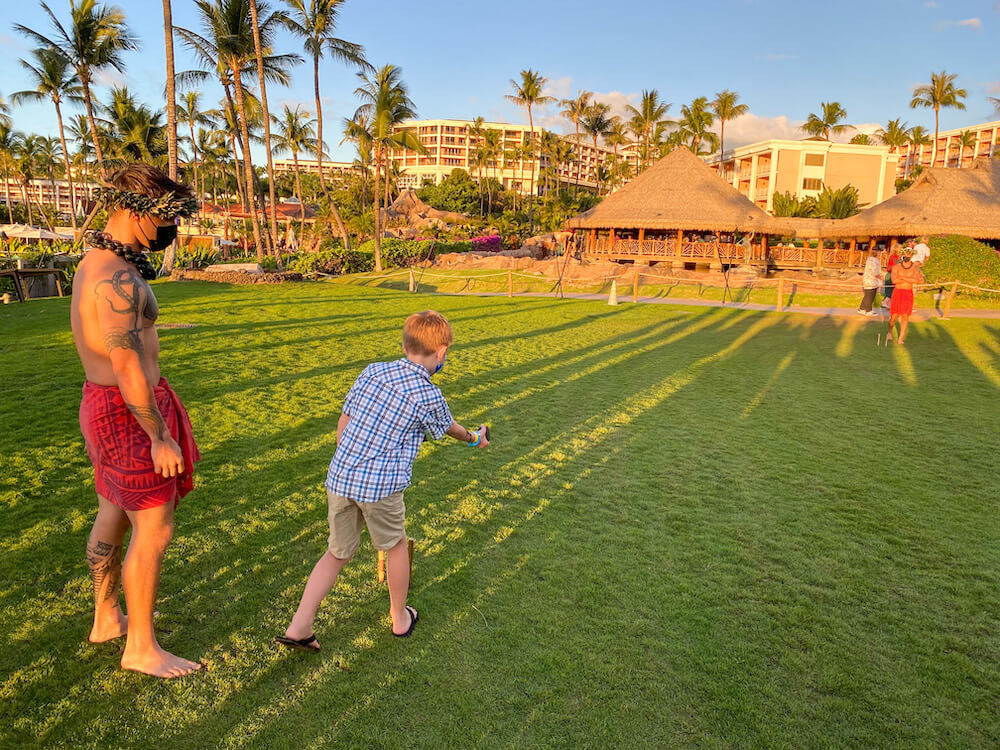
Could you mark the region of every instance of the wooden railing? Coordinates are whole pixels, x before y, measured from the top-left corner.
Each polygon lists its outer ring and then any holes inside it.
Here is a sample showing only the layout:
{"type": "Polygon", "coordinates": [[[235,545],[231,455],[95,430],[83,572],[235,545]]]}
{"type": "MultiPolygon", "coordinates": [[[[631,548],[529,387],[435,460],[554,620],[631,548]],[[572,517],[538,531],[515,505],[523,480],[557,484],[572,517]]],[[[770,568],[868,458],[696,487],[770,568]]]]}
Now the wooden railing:
{"type": "Polygon", "coordinates": [[[763,251],[759,243],[751,243],[749,247],[739,243],[685,241],[681,243],[679,253],[676,239],[611,239],[607,237],[596,239],[587,250],[588,255],[616,260],[632,259],[651,262],[672,260],[682,262],[720,262],[725,264],[758,263],[780,267],[835,268],[859,267],[863,265],[865,254],[857,250],[853,251],[848,248],[770,247],[763,251]]]}

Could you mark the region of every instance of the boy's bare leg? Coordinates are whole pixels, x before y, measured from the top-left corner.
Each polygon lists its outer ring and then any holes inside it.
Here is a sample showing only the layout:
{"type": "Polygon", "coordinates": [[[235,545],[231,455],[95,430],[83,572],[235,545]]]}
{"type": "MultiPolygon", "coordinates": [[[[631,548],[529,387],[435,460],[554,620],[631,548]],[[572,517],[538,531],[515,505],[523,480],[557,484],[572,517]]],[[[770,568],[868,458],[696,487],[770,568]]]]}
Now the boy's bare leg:
{"type": "Polygon", "coordinates": [[[887,340],[892,340],[894,332],[895,324],[898,318],[898,316],[894,314],[890,314],[889,326],[887,336],[887,340]]]}
{"type": "Polygon", "coordinates": [[[314,567],[310,575],[303,593],[300,603],[292,620],[285,632],[286,637],[297,640],[306,639],[313,634],[313,622],[322,601],[332,588],[341,570],[350,558],[341,559],[333,556],[328,549],[314,567]]]}
{"type": "Polygon", "coordinates": [[[119,598],[124,536],[131,524],[124,510],[99,495],[99,510],[87,544],[86,555],[93,585],[95,606],[93,626],[88,639],[94,643],[104,642],[125,635],[128,627],[128,617],[121,611],[119,598]]]}
{"type": "Polygon", "coordinates": [[[409,584],[410,570],[407,540],[405,535],[402,540],[386,552],[386,564],[393,632],[399,634],[404,633],[409,629],[411,616],[406,609],[406,600],[409,584]]]}
{"type": "Polygon", "coordinates": [[[897,340],[899,344],[905,344],[905,338],[908,326],[908,322],[909,316],[900,316],[900,329],[899,336],[897,340]]]}
{"type": "Polygon", "coordinates": [[[157,593],[163,556],[172,536],[174,504],[169,502],[158,507],[128,512],[133,530],[123,567],[125,593],[129,616],[127,639],[121,662],[123,668],[166,678],[179,677],[200,669],[201,665],[169,653],[160,647],[153,631],[153,611],[157,593]]]}

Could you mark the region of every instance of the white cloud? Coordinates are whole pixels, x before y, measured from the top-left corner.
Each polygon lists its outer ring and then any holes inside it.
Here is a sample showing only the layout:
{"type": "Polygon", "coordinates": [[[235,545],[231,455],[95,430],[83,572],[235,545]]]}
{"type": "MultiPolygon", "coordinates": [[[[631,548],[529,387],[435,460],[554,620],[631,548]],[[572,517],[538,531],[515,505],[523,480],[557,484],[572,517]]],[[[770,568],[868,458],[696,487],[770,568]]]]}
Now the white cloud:
{"type": "Polygon", "coordinates": [[[968,28],[977,31],[982,31],[982,22],[980,18],[976,17],[954,21],[950,20],[936,23],[934,27],[936,31],[944,31],[951,28],[968,28]]]}
{"type": "Polygon", "coordinates": [[[94,82],[100,86],[113,87],[121,87],[126,85],[126,80],[124,75],[113,68],[109,68],[98,71],[94,77],[94,82]]]}
{"type": "MultiPolygon", "coordinates": [[[[640,97],[640,93],[627,93],[618,91],[592,92],[593,100],[610,105],[610,114],[628,120],[627,105],[634,105],[640,97]]],[[[566,134],[574,131],[572,124],[564,117],[559,114],[562,108],[558,101],[541,109],[534,119],[537,125],[546,129],[566,134]]],[[[572,88],[572,77],[557,79],[558,86],[550,82],[552,88],[546,87],[546,94],[561,99],[568,98],[576,95],[576,90],[572,88]],[[561,94],[551,93],[558,90],[561,94]]]]}
{"type": "Polygon", "coordinates": [[[725,132],[725,140],[726,150],[767,139],[800,139],[806,136],[801,129],[804,120],[789,120],[787,116],[765,117],[751,113],[747,114],[726,123],[725,132]]]}
{"type": "Polygon", "coordinates": [[[543,89],[543,95],[551,96],[559,100],[567,98],[571,95],[573,78],[570,75],[555,79],[549,79],[543,89]]]}
{"type": "Polygon", "coordinates": [[[940,3],[931,1],[924,3],[924,7],[929,8],[938,8],[940,7],[940,3]]]}

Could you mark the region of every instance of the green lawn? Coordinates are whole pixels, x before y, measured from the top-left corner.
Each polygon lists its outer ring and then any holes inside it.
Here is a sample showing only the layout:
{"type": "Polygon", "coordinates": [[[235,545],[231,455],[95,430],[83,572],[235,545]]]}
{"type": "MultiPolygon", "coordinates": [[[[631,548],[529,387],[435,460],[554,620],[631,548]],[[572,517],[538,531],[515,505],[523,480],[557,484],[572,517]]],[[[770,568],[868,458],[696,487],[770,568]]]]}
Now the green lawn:
{"type": "Polygon", "coordinates": [[[181,503],[158,602],[164,647],[207,663],[208,672],[166,683],[117,669],[121,644],[89,645],[90,587],[83,552],[96,502],[76,418],[82,375],[70,340],[67,299],[0,308],[0,746],[299,747],[995,747],[1000,741],[1000,520],[997,512],[1000,420],[1000,322],[961,320],[916,324],[907,348],[875,348],[875,323],[725,310],[528,298],[426,296],[337,284],[231,287],[197,283],[157,284],[165,324],[192,324],[161,330],[163,371],[188,404],[203,453],[196,490],[181,503]],[[407,498],[410,535],[417,539],[411,600],[422,616],[409,642],[389,636],[387,591],[374,580],[375,554],[366,540],[316,621],[322,654],[289,653],[270,642],[287,621],[327,536],[323,484],[343,395],[369,361],[397,357],[403,316],[429,306],[450,317],[457,341],[437,379],[460,422],[490,421],[496,444],[488,451],[472,451],[447,440],[423,448],[407,498]]]}

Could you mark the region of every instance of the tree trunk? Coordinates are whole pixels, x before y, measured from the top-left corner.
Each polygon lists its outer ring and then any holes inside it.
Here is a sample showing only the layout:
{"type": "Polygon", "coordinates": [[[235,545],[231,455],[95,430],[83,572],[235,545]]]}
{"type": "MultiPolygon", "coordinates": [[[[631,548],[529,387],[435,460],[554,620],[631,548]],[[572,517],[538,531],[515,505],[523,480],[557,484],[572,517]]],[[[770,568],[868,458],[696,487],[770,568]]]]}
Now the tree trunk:
{"type": "Polygon", "coordinates": [[[531,168],[529,184],[529,233],[534,233],[533,215],[534,201],[535,159],[535,147],[533,123],[532,113],[530,103],[527,107],[529,119],[530,149],[531,155],[531,168]]]}
{"type": "Polygon", "coordinates": [[[78,75],[82,87],[87,118],[90,127],[99,173],[102,177],[106,175],[101,145],[93,109],[92,97],[89,84],[89,70],[78,70],[78,75]]]}
{"type": "Polygon", "coordinates": [[[295,183],[296,195],[300,203],[300,215],[304,228],[305,216],[305,209],[302,197],[299,162],[296,149],[292,151],[293,157],[295,173],[295,183]]]}
{"type": "Polygon", "coordinates": [[[576,171],[574,186],[573,197],[576,199],[577,195],[580,177],[581,161],[579,151],[579,119],[575,118],[575,142],[578,153],[577,152],[576,171]]]}
{"type": "Polygon", "coordinates": [[[70,194],[71,220],[75,236],[78,226],[76,215],[75,196],[75,189],[65,136],[63,122],[58,98],[53,100],[56,112],[60,138],[63,153],[63,157],[70,194]]]}
{"type": "Polygon", "coordinates": [[[276,212],[277,202],[274,181],[274,169],[271,148],[270,121],[263,61],[263,57],[258,20],[258,12],[256,0],[249,0],[251,15],[252,29],[263,113],[264,127],[265,149],[267,162],[268,190],[271,210],[269,218],[270,234],[278,270],[282,270],[282,264],[280,252],[278,248],[278,234],[276,212]]]}
{"type": "Polygon", "coordinates": [[[380,175],[381,157],[380,148],[375,148],[375,157],[374,202],[373,208],[375,231],[375,272],[380,274],[382,270],[381,247],[380,214],[380,175]]]}
{"type": "MultiPolygon", "coordinates": [[[[244,160],[243,166],[244,176],[248,198],[254,185],[254,178],[249,145],[250,139],[245,110],[241,74],[238,60],[229,66],[233,74],[233,79],[239,123],[242,136],[242,144],[244,160]]],[[[258,262],[262,264],[264,256],[261,233],[256,214],[256,206],[253,204],[250,218],[252,231],[255,243],[258,262]]]]}
{"type": "Polygon", "coordinates": [[[934,106],[935,116],[935,134],[932,149],[932,154],[931,167],[936,166],[936,153],[938,144],[939,128],[939,106],[934,106]]]}
{"type": "MultiPolygon", "coordinates": [[[[164,33],[165,37],[166,85],[167,136],[168,152],[168,176],[173,180],[178,180],[178,154],[177,131],[176,92],[172,15],[171,0],[163,0],[164,33]]],[[[171,274],[176,256],[178,242],[175,240],[165,249],[159,275],[165,277],[171,274]]]]}
{"type": "Polygon", "coordinates": [[[322,163],[323,137],[323,118],[320,91],[319,76],[319,57],[315,55],[313,60],[314,76],[314,91],[317,114],[317,129],[318,137],[316,157],[322,191],[325,198],[329,201],[329,206],[342,239],[344,250],[350,250],[351,246],[349,234],[341,216],[334,202],[327,189],[322,163]]]}
{"type": "Polygon", "coordinates": [[[34,225],[29,190],[30,184],[26,183],[22,183],[22,193],[25,199],[25,203],[28,214],[28,225],[34,225]]]}

